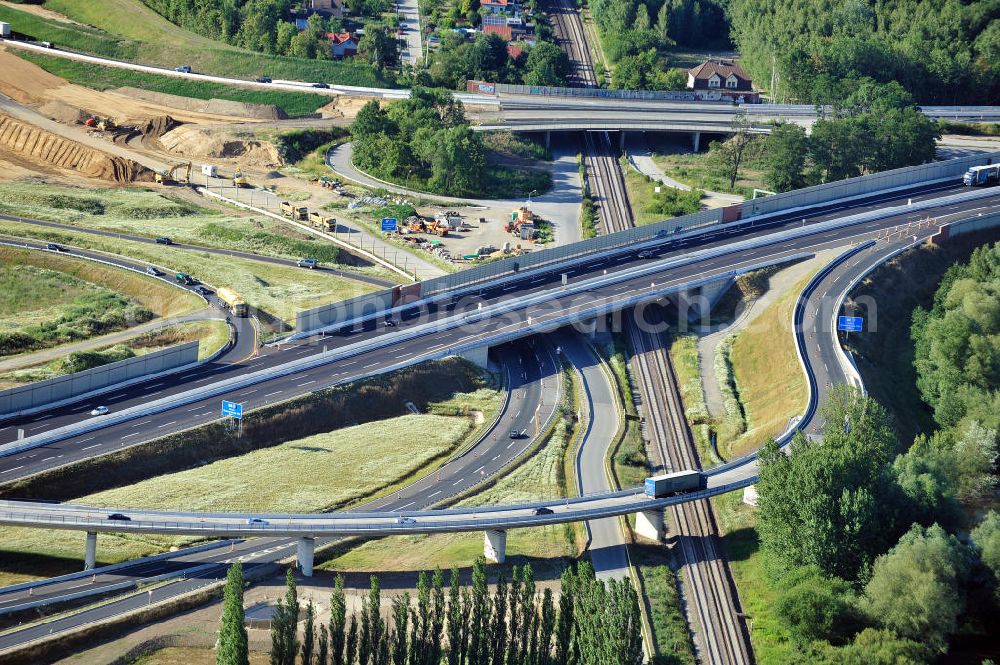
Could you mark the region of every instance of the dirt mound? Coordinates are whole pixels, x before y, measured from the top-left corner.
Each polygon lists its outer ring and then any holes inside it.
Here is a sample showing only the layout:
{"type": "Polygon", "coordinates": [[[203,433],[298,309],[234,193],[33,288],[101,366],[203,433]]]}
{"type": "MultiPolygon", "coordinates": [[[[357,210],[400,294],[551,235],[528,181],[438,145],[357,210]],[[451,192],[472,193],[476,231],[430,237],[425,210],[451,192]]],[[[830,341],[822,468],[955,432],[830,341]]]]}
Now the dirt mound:
{"type": "Polygon", "coordinates": [[[160,137],[160,142],[163,147],[172,153],[190,158],[239,158],[242,164],[260,167],[273,167],[282,165],[282,161],[276,147],[269,142],[227,134],[217,129],[201,128],[190,125],[185,125],[176,128],[160,137]]]}
{"type": "Polygon", "coordinates": [[[21,103],[32,103],[37,100],[44,99],[47,92],[65,85],[65,81],[47,72],[43,69],[25,61],[6,51],[0,51],[0,80],[0,92],[21,103]]]}
{"type": "Polygon", "coordinates": [[[90,115],[82,110],[73,106],[60,101],[50,101],[38,108],[39,112],[48,117],[59,122],[72,125],[84,122],[90,115]]]}
{"type": "Polygon", "coordinates": [[[181,124],[170,116],[159,116],[148,120],[137,128],[144,138],[158,139],[181,124]]]}
{"type": "Polygon", "coordinates": [[[324,118],[344,118],[351,119],[355,118],[361,108],[371,100],[370,98],[358,97],[354,97],[346,95],[340,95],[331,99],[333,100],[316,111],[324,118]]]}
{"type": "Polygon", "coordinates": [[[0,114],[0,149],[9,151],[22,158],[60,168],[74,171],[86,177],[97,178],[118,182],[149,181],[153,179],[153,172],[132,160],[110,155],[21,122],[9,116],[0,114]]]}
{"type": "Polygon", "coordinates": [[[287,119],[287,115],[282,109],[276,106],[215,99],[206,100],[180,96],[129,87],[114,89],[114,93],[155,103],[159,105],[195,112],[216,115],[267,120],[287,119]]]}

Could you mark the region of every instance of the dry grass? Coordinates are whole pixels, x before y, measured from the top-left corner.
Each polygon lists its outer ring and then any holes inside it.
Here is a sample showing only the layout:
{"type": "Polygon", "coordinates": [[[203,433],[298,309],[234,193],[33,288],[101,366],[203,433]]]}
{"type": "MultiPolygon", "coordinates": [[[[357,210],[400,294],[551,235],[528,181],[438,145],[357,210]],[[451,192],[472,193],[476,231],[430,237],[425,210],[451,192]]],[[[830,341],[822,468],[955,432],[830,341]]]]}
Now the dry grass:
{"type": "MultiPolygon", "coordinates": [[[[131,485],[80,497],[73,503],[109,507],[141,506],[152,509],[180,509],[194,511],[287,512],[318,512],[377,487],[420,473],[428,464],[457,447],[473,425],[469,418],[428,415],[407,415],[299,439],[185,471],[164,475],[131,485]]],[[[0,530],[1,560],[28,555],[71,559],[82,554],[83,533],[5,527],[0,530]]],[[[162,551],[192,539],[142,535],[129,536],[99,535],[98,556],[102,562],[115,562],[162,551]]]]}
{"type": "Polygon", "coordinates": [[[766,440],[783,432],[790,419],[804,410],[807,399],[806,381],[797,356],[792,330],[792,312],[799,295],[814,273],[809,274],[762,312],[746,329],[738,334],[732,346],[731,358],[739,397],[748,421],[747,431],[733,442],[720,442],[720,451],[727,459],[744,454],[756,448],[766,440]],[[727,450],[721,449],[725,443],[727,450]]]}
{"type": "MultiPolygon", "coordinates": [[[[191,647],[167,647],[142,655],[129,665],[216,665],[216,653],[214,649],[191,647]]],[[[269,661],[269,655],[266,653],[251,651],[249,655],[249,665],[266,665],[269,661]]]]}
{"type": "MultiPolygon", "coordinates": [[[[21,237],[34,237],[127,256],[138,261],[159,265],[168,270],[186,272],[212,286],[227,286],[239,292],[249,304],[291,325],[297,311],[319,305],[351,298],[375,290],[372,285],[320,272],[232,257],[223,259],[210,254],[157,245],[103,237],[85,233],[44,229],[26,224],[4,221],[0,225],[0,232],[21,237]]],[[[175,299],[183,292],[163,285],[175,299]]],[[[137,275],[126,273],[133,280],[151,281],[137,275]]]]}
{"type": "MultiPolygon", "coordinates": [[[[470,565],[483,551],[483,534],[477,532],[391,537],[365,543],[323,564],[320,568],[336,570],[369,571],[414,570],[470,565]]],[[[563,459],[564,437],[558,430],[549,443],[530,459],[492,486],[477,494],[456,504],[461,507],[534,501],[562,497],[559,480],[563,459]]],[[[570,543],[564,525],[551,525],[526,529],[515,529],[507,531],[507,556],[540,559],[575,556],[577,552],[570,543]]]]}
{"type": "Polygon", "coordinates": [[[122,270],[90,261],[53,253],[24,250],[3,246],[0,249],[0,263],[13,263],[32,266],[67,274],[77,279],[94,284],[109,290],[124,294],[136,300],[161,317],[176,316],[203,308],[204,302],[189,292],[175,288],[158,280],[130,271],[122,270]]]}

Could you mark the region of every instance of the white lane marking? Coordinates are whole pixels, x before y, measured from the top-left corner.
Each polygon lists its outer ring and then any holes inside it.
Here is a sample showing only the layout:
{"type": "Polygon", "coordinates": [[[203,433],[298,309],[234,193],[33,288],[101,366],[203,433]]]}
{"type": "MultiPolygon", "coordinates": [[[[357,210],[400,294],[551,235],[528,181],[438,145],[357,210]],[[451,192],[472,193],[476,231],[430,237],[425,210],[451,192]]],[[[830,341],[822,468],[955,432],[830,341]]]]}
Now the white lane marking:
{"type": "Polygon", "coordinates": [[[239,396],[243,396],[251,394],[258,391],[258,389],[251,389],[251,390],[241,393],[239,393],[239,396]]]}
{"type": "Polygon", "coordinates": [[[156,427],[158,428],[163,428],[174,424],[178,421],[171,421],[169,422],[156,427]]]}
{"type": "Polygon", "coordinates": [[[186,411],[186,412],[190,412],[195,411],[203,407],[200,405],[187,410],[186,411]]]}
{"type": "Polygon", "coordinates": [[[380,363],[377,362],[375,362],[364,366],[363,369],[368,369],[374,367],[380,363]]]}
{"type": "Polygon", "coordinates": [[[279,394],[283,392],[282,390],[279,390],[263,395],[264,398],[279,394]]]}
{"type": "Polygon", "coordinates": [[[45,458],[40,462],[50,461],[48,460],[56,459],[56,456],[52,456],[50,457],[45,458]]]}
{"type": "Polygon", "coordinates": [[[439,494],[441,494],[441,491],[438,491],[428,495],[428,498],[431,498],[439,494]]]}
{"type": "Polygon", "coordinates": [[[478,473],[482,471],[483,471],[485,464],[474,471],[474,473],[478,473]]]}
{"type": "Polygon", "coordinates": [[[104,444],[99,443],[98,444],[94,444],[90,446],[80,449],[82,450],[88,450],[94,448],[99,447],[104,444]]]}
{"type": "Polygon", "coordinates": [[[301,387],[312,384],[316,382],[316,380],[311,380],[298,384],[297,383],[297,387],[301,387]]]}
{"type": "Polygon", "coordinates": [[[500,455],[498,454],[492,458],[492,461],[494,461],[500,458],[500,455]]]}
{"type": "Polygon", "coordinates": [[[453,482],[453,486],[456,486],[464,482],[464,479],[460,479],[454,483],[453,482]]]}
{"type": "Polygon", "coordinates": [[[399,507],[397,510],[402,510],[412,505],[414,505],[415,501],[411,502],[399,507]]]}
{"type": "Polygon", "coordinates": [[[20,466],[14,467],[1,472],[0,473],[8,473],[19,469],[24,467],[24,464],[20,466]]]}
{"type": "Polygon", "coordinates": [[[141,434],[141,432],[137,432],[132,434],[131,434],[121,437],[121,439],[124,439],[141,434]]]}
{"type": "Polygon", "coordinates": [[[158,383],[156,384],[152,384],[148,386],[145,387],[149,388],[154,388],[161,387],[165,385],[165,383],[158,383]]]}
{"type": "Polygon", "coordinates": [[[95,439],[93,438],[96,438],[96,434],[95,436],[93,436],[78,440],[77,443],[80,443],[95,439]]]}

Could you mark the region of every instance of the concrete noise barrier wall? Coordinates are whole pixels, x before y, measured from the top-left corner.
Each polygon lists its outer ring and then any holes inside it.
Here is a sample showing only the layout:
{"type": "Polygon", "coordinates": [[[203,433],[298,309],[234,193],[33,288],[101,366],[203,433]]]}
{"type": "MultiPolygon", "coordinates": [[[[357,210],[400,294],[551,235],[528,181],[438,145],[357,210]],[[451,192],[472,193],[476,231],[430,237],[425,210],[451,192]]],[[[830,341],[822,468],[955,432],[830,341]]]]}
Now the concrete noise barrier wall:
{"type": "Polygon", "coordinates": [[[296,331],[301,332],[315,329],[340,322],[374,315],[378,313],[392,308],[394,289],[387,289],[346,300],[298,312],[296,319],[296,331]]]}
{"type": "Polygon", "coordinates": [[[159,373],[197,362],[199,342],[195,341],[177,345],[137,357],[116,362],[65,376],[10,389],[0,392],[0,417],[10,416],[31,409],[58,402],[144,376],[159,373]]]}
{"type": "Polygon", "coordinates": [[[880,191],[916,185],[920,183],[953,178],[959,183],[962,175],[969,167],[991,163],[1000,159],[1000,152],[993,152],[892,170],[824,184],[747,201],[742,204],[742,214],[743,218],[864,195],[880,191]]]}

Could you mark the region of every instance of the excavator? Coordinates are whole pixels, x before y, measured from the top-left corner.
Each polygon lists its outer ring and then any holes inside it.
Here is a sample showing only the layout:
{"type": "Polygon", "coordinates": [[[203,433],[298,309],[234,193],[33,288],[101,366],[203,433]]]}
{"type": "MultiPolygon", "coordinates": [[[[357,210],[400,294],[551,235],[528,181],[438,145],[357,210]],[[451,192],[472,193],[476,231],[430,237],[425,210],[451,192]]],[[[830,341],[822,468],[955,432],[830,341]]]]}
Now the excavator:
{"type": "Polygon", "coordinates": [[[242,188],[245,187],[250,187],[249,181],[242,171],[242,167],[237,164],[236,170],[232,178],[233,186],[242,188]]]}
{"type": "Polygon", "coordinates": [[[164,172],[156,172],[155,177],[155,181],[160,184],[168,184],[175,183],[186,184],[190,182],[192,162],[181,162],[169,166],[164,172]],[[183,178],[179,177],[175,177],[175,174],[182,169],[184,170],[183,178]]]}

